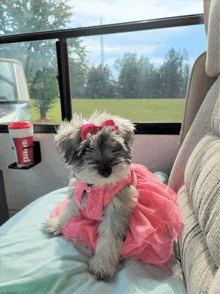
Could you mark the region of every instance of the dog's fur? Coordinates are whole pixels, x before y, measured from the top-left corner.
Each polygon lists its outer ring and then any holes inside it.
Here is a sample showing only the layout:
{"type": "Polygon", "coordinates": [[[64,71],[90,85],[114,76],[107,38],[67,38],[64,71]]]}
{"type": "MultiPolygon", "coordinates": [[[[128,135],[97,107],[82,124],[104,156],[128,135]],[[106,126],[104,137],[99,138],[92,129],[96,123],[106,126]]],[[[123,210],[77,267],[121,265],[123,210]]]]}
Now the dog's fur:
{"type": "MultiPolygon", "coordinates": [[[[62,154],[65,161],[71,169],[71,173],[68,192],[69,203],[63,209],[58,217],[46,220],[44,226],[46,230],[54,235],[59,235],[65,224],[78,214],[79,210],[75,200],[75,188],[76,180],[79,179],[87,184],[102,187],[106,184],[115,184],[120,181],[127,178],[130,167],[132,156],[131,154],[134,135],[134,126],[129,120],[108,114],[105,112],[101,114],[96,111],[87,121],[81,117],[75,114],[70,122],[62,122],[58,131],[55,136],[55,140],[62,154]],[[116,127],[116,131],[112,131],[110,127],[106,126],[94,135],[90,135],[86,140],[82,141],[80,136],[82,125],[92,123],[99,125],[109,119],[114,120],[116,127]]],[[[89,272],[99,279],[109,282],[113,280],[118,268],[118,263],[121,250],[124,241],[126,237],[126,233],[129,226],[129,216],[135,206],[138,192],[133,186],[127,184],[112,198],[108,205],[104,208],[101,222],[99,226],[99,230],[100,236],[97,242],[95,254],[89,263],[89,272]]],[[[87,199],[86,191],[84,191],[82,201],[82,206],[85,207],[87,199]]]]}

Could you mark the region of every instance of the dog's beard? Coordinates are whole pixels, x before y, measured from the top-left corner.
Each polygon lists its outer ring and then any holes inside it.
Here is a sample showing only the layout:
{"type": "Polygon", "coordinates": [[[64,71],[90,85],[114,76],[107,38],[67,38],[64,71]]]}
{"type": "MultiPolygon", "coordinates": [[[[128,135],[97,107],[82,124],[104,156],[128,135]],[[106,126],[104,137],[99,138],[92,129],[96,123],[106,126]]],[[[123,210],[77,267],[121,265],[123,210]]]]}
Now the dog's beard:
{"type": "Polygon", "coordinates": [[[98,171],[97,168],[92,165],[86,162],[82,164],[80,168],[72,168],[74,169],[76,178],[80,180],[85,183],[95,186],[103,187],[105,185],[114,185],[120,181],[127,179],[128,173],[130,169],[130,164],[126,162],[120,162],[119,164],[115,165],[112,167],[112,171],[110,176],[106,177],[101,176],[98,171]]]}
{"type": "Polygon", "coordinates": [[[115,185],[119,181],[126,179],[130,168],[131,160],[131,148],[123,139],[120,135],[115,134],[115,132],[112,132],[110,128],[104,128],[96,134],[91,136],[80,144],[76,152],[75,160],[70,164],[76,177],[83,182],[91,185],[96,186],[102,187],[106,184],[111,185],[111,184],[115,185]]]}

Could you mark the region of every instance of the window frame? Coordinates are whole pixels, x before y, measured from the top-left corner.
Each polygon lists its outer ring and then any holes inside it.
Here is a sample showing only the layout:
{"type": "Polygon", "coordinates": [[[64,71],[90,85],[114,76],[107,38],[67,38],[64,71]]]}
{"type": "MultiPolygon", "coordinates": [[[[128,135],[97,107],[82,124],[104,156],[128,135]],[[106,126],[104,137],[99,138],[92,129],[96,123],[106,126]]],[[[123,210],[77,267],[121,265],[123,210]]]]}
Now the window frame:
{"type": "MultiPolygon", "coordinates": [[[[66,120],[70,121],[72,117],[72,111],[70,91],[70,79],[69,75],[67,39],[72,38],[120,33],[139,31],[174,27],[196,25],[204,24],[204,19],[203,14],[195,14],[191,15],[187,15],[172,17],[149,20],[113,24],[87,27],[59,30],[30,33],[12,35],[0,36],[0,44],[17,43],[52,39],[57,39],[56,46],[58,69],[58,75],[60,95],[61,109],[62,120],[66,120]]],[[[149,123],[135,123],[136,130],[134,134],[168,135],[179,135],[181,127],[181,123],[149,123]]],[[[59,125],[43,125],[34,124],[34,133],[56,133],[56,130],[59,125]]],[[[0,133],[8,133],[8,124],[0,125],[0,133]]]]}

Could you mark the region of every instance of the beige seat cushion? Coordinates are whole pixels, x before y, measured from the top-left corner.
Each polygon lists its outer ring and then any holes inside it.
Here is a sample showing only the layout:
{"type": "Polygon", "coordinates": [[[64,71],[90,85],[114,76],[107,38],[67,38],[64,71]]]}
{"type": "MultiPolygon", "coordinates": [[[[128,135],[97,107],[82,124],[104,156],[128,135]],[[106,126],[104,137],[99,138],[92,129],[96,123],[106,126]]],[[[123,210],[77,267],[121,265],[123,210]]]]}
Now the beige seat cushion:
{"type": "Polygon", "coordinates": [[[186,278],[187,290],[187,294],[201,293],[208,293],[210,287],[216,279],[215,275],[220,265],[220,173],[220,93],[219,88],[220,78],[219,76],[216,82],[212,87],[214,89],[207,95],[206,99],[211,99],[210,93],[214,93],[217,100],[213,110],[210,125],[212,130],[202,138],[191,153],[185,169],[184,184],[178,193],[178,202],[182,215],[184,223],[184,228],[180,242],[181,248],[181,258],[183,271],[186,278]]]}
{"type": "MultiPolygon", "coordinates": [[[[180,241],[180,248],[182,267],[186,281],[188,294],[215,294],[220,293],[220,205],[220,75],[220,0],[212,0],[209,13],[208,36],[206,67],[206,73],[211,77],[216,77],[216,80],[209,90],[197,113],[193,122],[186,135],[175,162],[170,178],[169,184],[171,188],[178,193],[178,202],[182,215],[184,223],[184,227],[180,241]]],[[[186,119],[187,113],[184,118],[186,119]]]]}
{"type": "Polygon", "coordinates": [[[206,51],[197,58],[195,62],[191,71],[189,80],[187,86],[185,101],[184,117],[183,120],[180,135],[180,146],[183,142],[202,103],[206,95],[213,84],[216,80],[216,77],[210,77],[206,74],[205,70],[206,60],[206,51]]]}
{"type": "Polygon", "coordinates": [[[214,263],[213,259],[210,254],[203,234],[201,229],[196,215],[193,209],[189,194],[185,185],[183,185],[178,194],[178,204],[180,208],[182,214],[184,225],[182,235],[180,240],[181,248],[180,250],[182,267],[186,282],[187,286],[187,294],[207,294],[212,280],[214,277],[217,269],[214,263]]]}
{"type": "Polygon", "coordinates": [[[198,143],[207,133],[211,132],[211,119],[213,110],[219,94],[220,84],[220,79],[217,79],[208,92],[194,120],[190,129],[187,134],[185,139],[179,151],[173,166],[169,181],[169,186],[177,193],[180,188],[184,185],[184,174],[186,165],[189,158],[192,152],[198,143]]]}
{"type": "Polygon", "coordinates": [[[220,137],[214,133],[209,133],[198,144],[192,154],[187,164],[185,175],[185,181],[188,192],[192,201],[193,208],[196,214],[199,224],[204,236],[210,253],[213,258],[215,264],[218,268],[220,265],[220,195],[220,137]]]}

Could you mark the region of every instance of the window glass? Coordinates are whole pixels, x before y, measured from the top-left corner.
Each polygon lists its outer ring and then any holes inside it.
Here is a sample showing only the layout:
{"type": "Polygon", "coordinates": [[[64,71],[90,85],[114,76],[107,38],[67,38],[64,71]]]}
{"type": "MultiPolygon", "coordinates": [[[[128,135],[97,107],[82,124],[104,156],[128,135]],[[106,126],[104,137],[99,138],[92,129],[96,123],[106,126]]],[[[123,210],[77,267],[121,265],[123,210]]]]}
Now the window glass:
{"type": "Polygon", "coordinates": [[[0,95],[0,101],[4,101],[3,102],[11,100],[11,101],[15,101],[18,100],[18,96],[16,86],[16,82],[14,72],[13,63],[11,63],[5,62],[0,60],[0,90],[1,88],[0,95]]]}
{"type": "MultiPolygon", "coordinates": [[[[93,36],[74,39],[68,39],[69,67],[71,88],[72,108],[73,112],[82,113],[87,118],[95,109],[108,111],[130,119],[135,122],[181,122],[183,117],[185,93],[190,70],[196,58],[206,50],[206,39],[203,25],[161,29],[154,30],[98,36],[93,36]]],[[[23,65],[28,84],[31,106],[26,110],[31,116],[31,123],[40,123],[59,124],[61,120],[61,109],[57,78],[57,64],[55,40],[30,42],[2,45],[0,47],[0,58],[8,58],[20,61],[23,65]]]]}
{"type": "MultiPolygon", "coordinates": [[[[69,49],[71,93],[73,112],[82,113],[86,118],[96,109],[120,115],[130,119],[135,122],[182,122],[185,101],[183,99],[185,96],[187,83],[192,65],[197,57],[206,50],[206,40],[204,26],[202,25],[193,26],[161,29],[137,32],[116,34],[81,38],[77,40],[83,48],[83,53],[76,55],[77,51],[69,49]]],[[[72,45],[73,39],[68,40],[69,48],[72,45]]]]}
{"type": "MultiPolygon", "coordinates": [[[[135,121],[181,121],[184,107],[184,96],[191,66],[200,53],[206,50],[206,40],[203,25],[163,29],[72,39],[68,39],[68,46],[72,104],[73,112],[81,112],[86,116],[90,115],[95,109],[106,110],[129,118],[135,121]]],[[[137,2],[129,0],[105,0],[100,1],[86,0],[79,1],[71,0],[2,0],[0,11],[0,36],[42,31],[47,31],[78,27],[126,22],[202,13],[202,1],[174,0],[167,1],[161,0],[155,0],[149,1],[141,0],[137,2]]],[[[61,123],[61,111],[57,79],[57,65],[55,40],[30,42],[0,45],[0,58],[8,58],[20,61],[23,65],[28,84],[31,106],[27,110],[31,115],[31,123],[61,123]]]]}
{"type": "Polygon", "coordinates": [[[12,0],[2,0],[0,12],[0,35],[7,35],[43,31],[47,31],[70,28],[101,25],[99,23],[108,24],[136,21],[168,17],[201,13],[203,12],[203,5],[202,0],[171,0],[167,1],[161,0],[149,0],[151,1],[141,0],[136,1],[130,0],[83,0],[79,1],[73,0],[22,0],[18,1],[12,0]]]}
{"type": "Polygon", "coordinates": [[[75,13],[72,18],[74,27],[93,26],[100,25],[100,23],[105,24],[109,24],[125,22],[138,21],[152,19],[163,18],[184,15],[203,13],[203,0],[171,0],[167,1],[161,0],[149,0],[151,1],[141,0],[136,1],[132,0],[89,0],[84,0],[82,1],[70,1],[71,4],[75,4],[72,10],[75,13]]]}
{"type": "MultiPolygon", "coordinates": [[[[21,62],[23,66],[29,90],[30,102],[16,107],[6,106],[10,109],[10,117],[8,111],[2,110],[2,115],[0,115],[0,123],[5,122],[6,114],[13,120],[26,120],[27,115],[24,116],[24,112],[31,115],[30,122],[35,123],[47,123],[55,124],[61,122],[61,111],[59,91],[57,79],[57,61],[55,40],[51,40],[47,41],[42,41],[19,43],[0,45],[0,58],[4,58],[17,60],[21,62]]],[[[10,94],[9,100],[14,100],[13,95],[10,94]]],[[[21,86],[24,82],[18,78],[21,86]]],[[[17,75],[22,74],[18,69],[17,75]]],[[[1,80],[0,82],[0,87],[2,87],[1,80]]],[[[0,69],[0,78],[1,76],[1,67],[0,69]]],[[[20,89],[25,94],[22,88],[20,89]]],[[[27,95],[24,95],[26,100],[27,95]]]]}

